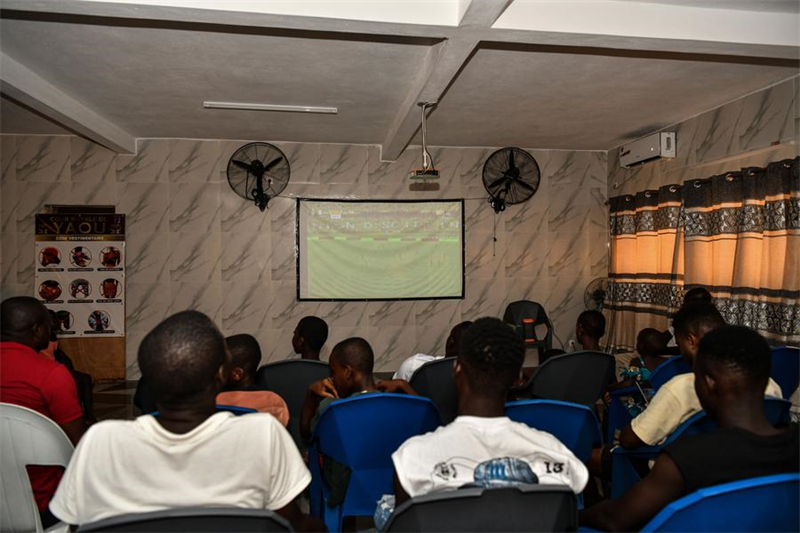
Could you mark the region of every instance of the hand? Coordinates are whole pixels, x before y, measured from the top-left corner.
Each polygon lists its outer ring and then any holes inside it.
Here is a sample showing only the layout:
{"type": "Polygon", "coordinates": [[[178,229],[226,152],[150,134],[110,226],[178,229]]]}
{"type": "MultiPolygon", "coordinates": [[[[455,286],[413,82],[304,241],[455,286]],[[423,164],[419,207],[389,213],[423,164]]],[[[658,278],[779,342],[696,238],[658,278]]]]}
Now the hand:
{"type": "Polygon", "coordinates": [[[376,383],[376,387],[379,391],[389,393],[402,393],[414,395],[418,395],[413,389],[408,382],[402,379],[392,379],[390,380],[380,380],[376,383]]]}
{"type": "Polygon", "coordinates": [[[609,392],[605,392],[603,398],[604,403],[609,404],[611,403],[611,397],[609,392]]]}
{"type": "Polygon", "coordinates": [[[323,398],[339,398],[338,393],[332,382],[331,378],[327,378],[311,383],[308,390],[314,394],[323,398]]]}

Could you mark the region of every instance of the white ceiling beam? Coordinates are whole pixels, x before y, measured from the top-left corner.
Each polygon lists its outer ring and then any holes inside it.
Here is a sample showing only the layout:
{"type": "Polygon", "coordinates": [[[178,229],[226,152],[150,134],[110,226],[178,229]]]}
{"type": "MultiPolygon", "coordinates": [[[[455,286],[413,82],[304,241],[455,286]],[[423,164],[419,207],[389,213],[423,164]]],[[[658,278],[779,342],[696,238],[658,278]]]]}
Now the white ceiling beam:
{"type": "Polygon", "coordinates": [[[381,159],[385,161],[395,161],[406,147],[419,129],[421,124],[421,113],[417,104],[421,102],[436,103],[456,77],[480,41],[479,36],[471,30],[479,28],[490,28],[503,12],[512,0],[473,0],[467,7],[461,19],[457,35],[431,48],[418,77],[408,94],[385,139],[381,146],[381,159]]]}
{"type": "Polygon", "coordinates": [[[58,88],[6,54],[0,51],[0,91],[50,119],[101,145],[119,153],[135,154],[136,146],[135,137],[65,93],[58,88]]]}

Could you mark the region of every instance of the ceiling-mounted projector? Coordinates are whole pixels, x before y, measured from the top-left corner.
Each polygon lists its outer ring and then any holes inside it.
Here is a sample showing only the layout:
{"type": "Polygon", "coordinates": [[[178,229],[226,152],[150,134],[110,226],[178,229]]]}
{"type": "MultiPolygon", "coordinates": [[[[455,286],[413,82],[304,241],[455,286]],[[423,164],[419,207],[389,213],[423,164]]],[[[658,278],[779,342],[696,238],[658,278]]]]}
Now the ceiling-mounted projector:
{"type": "Polygon", "coordinates": [[[627,168],[640,164],[664,158],[674,158],[676,155],[676,136],[675,132],[668,132],[666,133],[657,133],[631,142],[620,147],[619,156],[620,166],[627,168]]]}

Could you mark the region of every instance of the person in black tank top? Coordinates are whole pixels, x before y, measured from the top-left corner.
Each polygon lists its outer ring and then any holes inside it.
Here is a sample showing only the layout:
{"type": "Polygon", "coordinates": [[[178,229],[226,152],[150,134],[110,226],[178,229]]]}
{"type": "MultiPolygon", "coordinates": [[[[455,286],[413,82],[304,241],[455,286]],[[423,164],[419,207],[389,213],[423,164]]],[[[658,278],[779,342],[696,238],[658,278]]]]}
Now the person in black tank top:
{"type": "Polygon", "coordinates": [[[725,326],[707,333],[700,342],[694,367],[696,392],[703,408],[718,423],[719,429],[713,432],[680,439],[664,450],[647,476],[618,499],[603,502],[581,512],[580,524],[604,530],[638,530],[669,503],[700,488],[748,478],[800,471],[800,431],[795,423],[787,427],[773,427],[764,416],[763,393],[770,375],[771,353],[766,341],[755,331],[739,326],[725,326]]]}

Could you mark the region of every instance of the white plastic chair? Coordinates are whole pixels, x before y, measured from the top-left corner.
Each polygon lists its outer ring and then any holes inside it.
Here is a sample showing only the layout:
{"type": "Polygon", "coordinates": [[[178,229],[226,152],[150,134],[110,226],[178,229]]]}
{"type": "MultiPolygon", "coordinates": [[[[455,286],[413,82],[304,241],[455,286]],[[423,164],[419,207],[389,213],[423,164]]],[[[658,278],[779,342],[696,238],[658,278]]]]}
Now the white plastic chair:
{"type": "MultiPolygon", "coordinates": [[[[74,447],[62,429],[53,421],[33,410],[13,404],[0,403],[0,531],[7,533],[35,532],[40,533],[44,532],[26,469],[26,465],[56,465],[66,467],[70,460],[74,447]]],[[[65,530],[67,526],[63,522],[50,527],[47,532],[65,530]]]]}

